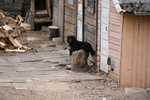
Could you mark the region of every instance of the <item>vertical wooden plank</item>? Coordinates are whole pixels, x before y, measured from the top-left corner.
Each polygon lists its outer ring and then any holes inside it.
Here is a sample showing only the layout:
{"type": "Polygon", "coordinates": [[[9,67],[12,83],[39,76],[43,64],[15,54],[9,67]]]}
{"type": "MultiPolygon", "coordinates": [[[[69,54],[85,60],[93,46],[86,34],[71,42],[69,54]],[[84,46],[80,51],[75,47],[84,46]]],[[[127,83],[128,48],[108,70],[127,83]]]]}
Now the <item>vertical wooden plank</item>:
{"type": "Polygon", "coordinates": [[[133,41],[134,25],[133,20],[134,22],[134,15],[132,14],[124,14],[124,25],[123,32],[122,47],[122,56],[121,69],[121,73],[120,86],[124,87],[125,86],[130,87],[131,85],[131,75],[132,59],[132,52],[131,52],[133,49],[133,41]]]}
{"type": "Polygon", "coordinates": [[[145,54],[141,51],[143,50],[142,45],[143,45],[142,42],[144,28],[143,25],[144,27],[143,20],[143,16],[140,16],[140,20],[139,27],[140,25],[139,30],[138,43],[138,50],[137,48],[138,55],[138,59],[137,64],[139,65],[135,66],[133,66],[137,68],[137,72],[133,72],[136,73],[137,73],[136,80],[137,78],[136,83],[136,87],[141,87],[140,80],[141,82],[141,75],[142,75],[141,71],[143,70],[142,59],[142,53],[145,54]]]}
{"type": "Polygon", "coordinates": [[[46,0],[46,8],[48,12],[49,17],[51,17],[51,5],[50,7],[51,3],[50,5],[50,0],[46,0]]]}
{"type": "Polygon", "coordinates": [[[141,33],[142,35],[142,39],[143,37],[142,42],[142,49],[141,47],[142,51],[142,55],[140,56],[142,56],[141,63],[141,72],[138,74],[141,74],[140,79],[140,87],[143,87],[143,89],[146,85],[146,56],[147,52],[146,54],[147,48],[147,34],[148,30],[147,32],[148,28],[148,17],[143,17],[143,33],[141,33]]]}
{"type": "Polygon", "coordinates": [[[59,0],[59,15],[58,24],[60,35],[60,36],[64,41],[64,0],[59,0]]]}
{"type": "Polygon", "coordinates": [[[33,14],[35,15],[35,0],[31,0],[31,9],[33,14]]]}
{"type": "Polygon", "coordinates": [[[122,49],[122,53],[121,72],[121,83],[120,81],[121,86],[130,87],[141,87],[143,88],[150,87],[150,62],[149,64],[150,58],[150,33],[149,25],[150,27],[150,17],[148,16],[137,16],[135,17],[134,15],[132,16],[129,14],[125,14],[124,19],[124,28],[123,32],[122,49]],[[133,19],[135,18],[135,20],[133,19]]]}
{"type": "Polygon", "coordinates": [[[137,17],[136,15],[135,20],[133,23],[135,23],[134,26],[135,24],[134,30],[135,30],[133,34],[134,34],[133,43],[133,51],[131,51],[133,54],[133,59],[132,57],[133,61],[132,70],[131,77],[132,83],[131,81],[131,86],[135,86],[136,84],[136,73],[137,75],[136,71],[137,73],[137,68],[133,66],[137,66],[138,52],[137,53],[138,47],[138,39],[139,33],[138,35],[139,31],[138,33],[139,27],[139,18],[140,20],[139,16],[137,17]]]}
{"type": "MultiPolygon", "coordinates": [[[[146,61],[146,87],[150,87],[150,29],[148,28],[147,42],[147,53],[146,56],[147,54],[146,61]]],[[[147,21],[148,21],[148,26],[150,26],[150,16],[147,21]]]]}

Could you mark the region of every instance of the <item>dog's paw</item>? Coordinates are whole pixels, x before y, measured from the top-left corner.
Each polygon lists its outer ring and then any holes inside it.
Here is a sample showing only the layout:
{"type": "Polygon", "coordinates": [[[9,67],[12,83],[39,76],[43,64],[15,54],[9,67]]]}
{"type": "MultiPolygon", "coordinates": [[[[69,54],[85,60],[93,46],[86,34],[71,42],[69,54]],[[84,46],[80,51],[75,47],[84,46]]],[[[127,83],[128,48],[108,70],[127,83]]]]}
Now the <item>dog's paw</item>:
{"type": "Polygon", "coordinates": [[[68,49],[68,54],[70,57],[71,54],[69,50],[68,49]]]}

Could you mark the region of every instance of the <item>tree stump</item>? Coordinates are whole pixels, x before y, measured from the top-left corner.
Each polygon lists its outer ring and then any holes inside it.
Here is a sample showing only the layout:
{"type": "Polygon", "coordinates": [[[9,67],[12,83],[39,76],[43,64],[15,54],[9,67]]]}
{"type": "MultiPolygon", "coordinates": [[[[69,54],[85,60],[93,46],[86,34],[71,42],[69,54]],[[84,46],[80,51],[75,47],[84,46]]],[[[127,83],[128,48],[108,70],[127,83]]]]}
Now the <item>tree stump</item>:
{"type": "Polygon", "coordinates": [[[80,51],[76,51],[72,53],[71,60],[71,70],[73,71],[77,71],[82,72],[88,69],[85,69],[89,66],[88,65],[87,63],[88,55],[84,50],[78,50],[80,51]]]}
{"type": "Polygon", "coordinates": [[[59,37],[59,28],[56,26],[49,26],[48,29],[47,34],[48,32],[49,38],[50,39],[51,39],[55,37],[59,37]]]}

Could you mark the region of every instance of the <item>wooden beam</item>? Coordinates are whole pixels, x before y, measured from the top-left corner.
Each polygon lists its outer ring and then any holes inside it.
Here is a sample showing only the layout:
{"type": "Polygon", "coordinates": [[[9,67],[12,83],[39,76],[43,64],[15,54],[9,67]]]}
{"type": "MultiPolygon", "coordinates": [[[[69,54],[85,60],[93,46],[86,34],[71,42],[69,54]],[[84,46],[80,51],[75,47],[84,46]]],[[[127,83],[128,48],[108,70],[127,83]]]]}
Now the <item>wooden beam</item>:
{"type": "Polygon", "coordinates": [[[9,39],[12,44],[16,47],[18,47],[18,46],[15,42],[13,38],[10,36],[8,36],[9,39]]]}
{"type": "Polygon", "coordinates": [[[6,44],[4,44],[4,43],[0,41],[0,48],[5,48],[6,44]]]}
{"type": "Polygon", "coordinates": [[[23,47],[18,40],[14,39],[15,44],[20,48],[22,48],[23,47]]]}
{"type": "Polygon", "coordinates": [[[51,5],[50,7],[51,3],[50,5],[50,0],[46,0],[45,4],[46,2],[46,7],[49,17],[51,17],[51,5]]]}
{"type": "Polygon", "coordinates": [[[58,24],[59,29],[60,33],[60,37],[64,40],[64,0],[59,0],[59,11],[58,24]]]}
{"type": "Polygon", "coordinates": [[[19,25],[24,21],[22,17],[19,15],[17,15],[16,20],[17,22],[18,20],[18,25],[19,25]]]}

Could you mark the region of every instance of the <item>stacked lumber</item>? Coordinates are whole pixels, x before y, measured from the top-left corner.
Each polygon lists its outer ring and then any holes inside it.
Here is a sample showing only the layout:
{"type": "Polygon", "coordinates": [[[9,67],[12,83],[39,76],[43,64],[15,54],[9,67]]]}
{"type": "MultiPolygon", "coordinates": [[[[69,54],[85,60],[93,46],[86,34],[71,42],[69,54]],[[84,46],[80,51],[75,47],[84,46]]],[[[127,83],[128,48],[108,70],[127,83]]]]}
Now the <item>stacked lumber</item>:
{"type": "Polygon", "coordinates": [[[5,52],[26,52],[24,51],[29,50],[31,49],[25,46],[21,45],[21,44],[18,40],[14,39],[19,36],[22,32],[26,31],[27,30],[25,29],[30,30],[30,25],[28,25],[28,24],[24,22],[23,18],[19,15],[17,15],[16,19],[14,19],[10,17],[6,17],[3,13],[4,12],[0,11],[0,49],[5,52]]]}

